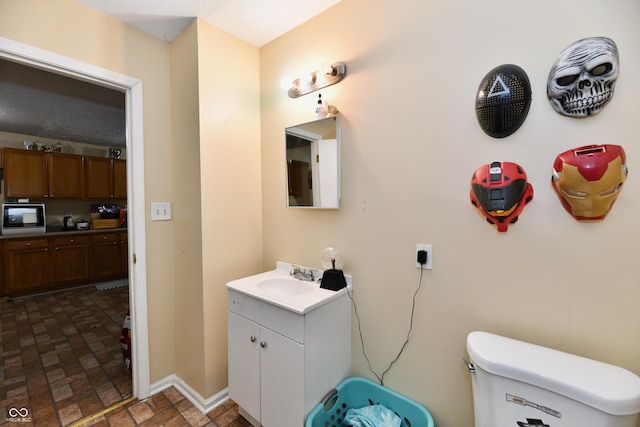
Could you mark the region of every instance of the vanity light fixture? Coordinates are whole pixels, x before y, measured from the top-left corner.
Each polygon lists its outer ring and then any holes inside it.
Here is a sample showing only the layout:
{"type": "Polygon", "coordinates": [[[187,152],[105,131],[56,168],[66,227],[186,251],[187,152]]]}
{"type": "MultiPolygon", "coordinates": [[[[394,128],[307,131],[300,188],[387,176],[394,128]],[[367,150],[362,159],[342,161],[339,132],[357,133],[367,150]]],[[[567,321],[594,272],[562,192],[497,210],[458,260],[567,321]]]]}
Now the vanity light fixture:
{"type": "Polygon", "coordinates": [[[292,82],[292,86],[288,91],[289,97],[296,98],[340,82],[346,76],[346,64],[340,62],[332,64],[325,69],[315,71],[308,76],[308,78],[298,78],[292,82]]]}

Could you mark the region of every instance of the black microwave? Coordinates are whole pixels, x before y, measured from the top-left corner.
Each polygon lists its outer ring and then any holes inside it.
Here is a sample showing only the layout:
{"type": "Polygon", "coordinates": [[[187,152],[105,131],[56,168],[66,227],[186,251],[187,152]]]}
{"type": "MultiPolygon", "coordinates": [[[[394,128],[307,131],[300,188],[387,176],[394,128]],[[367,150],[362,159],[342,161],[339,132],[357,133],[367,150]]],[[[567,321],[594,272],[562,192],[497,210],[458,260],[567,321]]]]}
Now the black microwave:
{"type": "Polygon", "coordinates": [[[44,203],[38,203],[29,202],[25,203],[3,203],[2,206],[3,217],[1,229],[1,235],[7,235],[36,234],[41,234],[46,232],[46,224],[45,207],[44,203]]]}

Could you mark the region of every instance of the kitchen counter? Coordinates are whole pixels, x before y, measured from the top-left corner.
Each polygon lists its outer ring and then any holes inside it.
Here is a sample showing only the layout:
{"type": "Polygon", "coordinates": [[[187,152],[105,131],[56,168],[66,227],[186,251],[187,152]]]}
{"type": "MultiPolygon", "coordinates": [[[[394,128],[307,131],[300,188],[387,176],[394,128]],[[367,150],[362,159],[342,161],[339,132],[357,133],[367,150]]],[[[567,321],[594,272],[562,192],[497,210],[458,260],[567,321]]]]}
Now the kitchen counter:
{"type": "Polygon", "coordinates": [[[122,231],[127,232],[127,228],[108,228],[100,229],[78,230],[64,230],[60,227],[47,227],[47,231],[42,234],[5,235],[0,235],[0,240],[4,240],[20,238],[54,237],[57,236],[66,236],[80,234],[94,234],[103,233],[120,232],[122,231]]]}

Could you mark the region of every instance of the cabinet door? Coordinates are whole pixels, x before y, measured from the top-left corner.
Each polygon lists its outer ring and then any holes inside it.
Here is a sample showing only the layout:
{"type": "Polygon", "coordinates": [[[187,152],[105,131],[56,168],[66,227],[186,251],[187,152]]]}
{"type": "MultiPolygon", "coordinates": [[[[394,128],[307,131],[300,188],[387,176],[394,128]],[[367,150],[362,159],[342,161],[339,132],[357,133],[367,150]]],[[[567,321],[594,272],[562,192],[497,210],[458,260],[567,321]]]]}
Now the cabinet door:
{"type": "Polygon", "coordinates": [[[85,182],[84,175],[84,156],[48,153],[47,158],[48,182],[48,191],[49,197],[56,198],[77,199],[84,198],[84,186],[85,182]]]}
{"type": "Polygon", "coordinates": [[[113,197],[113,172],[112,159],[96,157],[85,156],[86,191],[86,198],[103,199],[109,199],[113,197]]]}
{"type": "Polygon", "coordinates": [[[11,241],[7,242],[5,262],[6,270],[6,288],[8,294],[18,294],[24,291],[40,289],[46,289],[49,285],[50,281],[49,279],[50,265],[47,239],[28,239],[11,241]]]}
{"type": "MultiPolygon", "coordinates": [[[[6,265],[5,261],[5,257],[4,243],[0,241],[0,298],[0,302],[4,300],[2,297],[8,294],[6,287],[5,266],[6,265]]],[[[2,150],[0,150],[0,153],[2,153],[2,150]]]]}
{"type": "Polygon", "coordinates": [[[260,339],[260,326],[232,312],[228,312],[228,369],[229,397],[257,420],[261,419],[260,406],[260,349],[259,345],[260,339]]]}
{"type": "Polygon", "coordinates": [[[299,427],[303,425],[305,420],[304,387],[305,374],[304,369],[304,346],[292,340],[265,328],[261,328],[260,344],[261,370],[261,424],[266,427],[299,427]]]}
{"type": "Polygon", "coordinates": [[[119,199],[125,199],[127,196],[127,181],[126,160],[116,159],[113,162],[113,197],[119,199]]]}
{"type": "Polygon", "coordinates": [[[87,236],[77,236],[73,237],[52,238],[52,249],[51,254],[52,258],[53,282],[56,286],[60,285],[84,282],[88,282],[90,278],[89,244],[89,240],[87,236]]]}
{"type": "Polygon", "coordinates": [[[123,274],[128,274],[128,233],[124,232],[119,233],[120,245],[120,272],[123,274]]]}
{"type": "Polygon", "coordinates": [[[39,199],[43,199],[48,193],[47,185],[46,162],[46,154],[42,152],[16,149],[10,149],[4,148],[4,167],[5,197],[29,197],[39,199]]]}
{"type": "Polygon", "coordinates": [[[120,244],[117,233],[106,233],[93,236],[92,259],[92,275],[93,279],[98,280],[112,279],[122,276],[120,269],[120,244]]]}

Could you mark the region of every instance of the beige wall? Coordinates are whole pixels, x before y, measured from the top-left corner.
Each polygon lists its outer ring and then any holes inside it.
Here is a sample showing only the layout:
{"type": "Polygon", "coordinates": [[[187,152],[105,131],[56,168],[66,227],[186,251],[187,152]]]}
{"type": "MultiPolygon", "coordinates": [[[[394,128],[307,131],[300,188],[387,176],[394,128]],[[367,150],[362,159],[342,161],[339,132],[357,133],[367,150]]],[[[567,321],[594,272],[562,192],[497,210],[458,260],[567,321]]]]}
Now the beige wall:
{"type": "Polygon", "coordinates": [[[175,340],[176,374],[196,390],[203,394],[205,381],[203,374],[204,364],[204,313],[202,303],[202,223],[200,193],[201,186],[200,175],[198,101],[198,61],[197,26],[194,20],[171,44],[171,74],[172,140],[181,142],[172,146],[173,194],[174,262],[174,300],[176,336],[175,340]]]}
{"type": "MultiPolygon", "coordinates": [[[[3,0],[0,6],[0,36],[43,49],[142,80],[144,101],[145,172],[147,207],[150,201],[172,201],[171,140],[170,111],[169,48],[168,44],[70,0],[3,0]]],[[[147,216],[147,253],[148,305],[151,381],[157,381],[175,372],[174,349],[174,325],[172,247],[172,231],[170,222],[150,222],[147,216]]]]}
{"type": "Polygon", "coordinates": [[[176,320],[176,374],[204,397],[210,397],[227,387],[226,281],[260,272],[262,263],[259,120],[259,50],[223,32],[200,20],[196,20],[171,43],[173,164],[175,300],[176,320]]]}
{"type": "MultiPolygon", "coordinates": [[[[380,374],[394,358],[407,333],[412,296],[420,277],[415,265],[415,243],[433,244],[433,270],[426,272],[416,303],[415,325],[404,354],[385,378],[385,384],[423,403],[432,411],[439,427],[472,426],[473,420],[470,375],[462,364],[467,333],[474,330],[486,330],[616,364],[640,375],[640,270],[635,245],[640,237],[637,215],[639,210],[640,154],[637,143],[640,87],[635,81],[640,72],[640,4],[635,0],[620,0],[614,5],[595,0],[542,1],[516,7],[508,0],[374,2],[363,0],[344,0],[325,13],[261,48],[262,155],[265,270],[278,259],[317,267],[324,247],[335,245],[346,255],[346,271],[352,275],[367,353],[375,370],[380,374]],[[322,61],[346,61],[348,73],[344,81],[320,93],[342,111],[343,200],[339,211],[287,210],[285,206],[284,127],[313,119],[317,93],[290,100],[279,81],[294,79],[300,71],[318,69],[322,61]],[[612,213],[602,223],[579,223],[564,211],[550,185],[550,171],[556,155],[569,148],[592,143],[618,143],[625,147],[631,173],[612,213]],[[613,100],[598,116],[582,120],[571,119],[555,113],[546,97],[547,73],[560,51],[579,38],[605,35],[615,40],[621,53],[621,73],[613,100]],[[504,63],[516,63],[525,69],[532,83],[533,99],[527,120],[517,133],[501,141],[489,137],[478,127],[473,104],[479,83],[490,69],[504,63]],[[469,203],[470,177],[478,166],[495,161],[515,161],[524,167],[535,190],[534,199],[507,233],[498,233],[469,203]]],[[[370,376],[355,328],[353,338],[353,374],[370,376]]]]}
{"type": "Polygon", "coordinates": [[[262,272],[262,227],[261,190],[259,49],[215,28],[203,21],[198,20],[198,54],[201,187],[199,195],[202,208],[202,242],[203,278],[201,295],[204,312],[205,377],[206,385],[204,396],[210,396],[227,387],[227,295],[225,283],[234,279],[262,272]]]}

